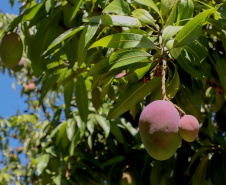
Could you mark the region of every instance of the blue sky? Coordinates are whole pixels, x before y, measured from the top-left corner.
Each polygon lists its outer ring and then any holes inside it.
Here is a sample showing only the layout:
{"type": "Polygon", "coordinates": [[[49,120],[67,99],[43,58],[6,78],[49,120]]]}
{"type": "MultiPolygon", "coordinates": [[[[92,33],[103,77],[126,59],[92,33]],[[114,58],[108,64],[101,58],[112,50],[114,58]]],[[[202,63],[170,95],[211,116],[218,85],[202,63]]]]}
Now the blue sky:
{"type": "MultiPolygon", "coordinates": [[[[25,110],[27,106],[24,102],[25,98],[20,96],[21,86],[19,86],[16,84],[16,80],[8,75],[8,71],[6,70],[5,74],[0,73],[0,86],[1,84],[0,93],[0,116],[5,117],[9,117],[15,114],[17,110],[20,110],[20,113],[23,113],[23,110],[25,110]],[[14,91],[12,87],[12,84],[15,83],[16,90],[14,91]]],[[[19,13],[19,5],[16,0],[15,3],[14,7],[11,7],[9,1],[10,0],[1,0],[0,7],[0,8],[3,12],[4,13],[16,14],[17,16],[19,13]]]]}
{"type": "Polygon", "coordinates": [[[7,0],[1,0],[0,7],[0,9],[4,12],[2,13],[7,13],[19,15],[19,7],[21,3],[18,3],[17,0],[15,0],[14,6],[12,7],[11,7],[9,2],[11,1],[7,0]]]}
{"type": "MultiPolygon", "coordinates": [[[[21,94],[21,89],[22,87],[16,84],[16,79],[12,77],[9,76],[8,70],[7,69],[3,75],[0,71],[0,117],[3,117],[8,118],[14,115],[15,115],[18,110],[20,114],[24,112],[25,109],[26,111],[27,106],[24,101],[25,101],[25,97],[21,97],[20,92],[21,94]],[[15,85],[15,91],[12,87],[13,82],[15,85]]],[[[9,0],[1,0],[0,5],[0,9],[4,12],[2,13],[7,13],[19,15],[19,5],[16,0],[15,0],[15,4],[13,8],[10,5],[9,0]]],[[[9,147],[17,148],[17,147],[21,145],[17,140],[11,138],[9,141],[9,147]]],[[[25,155],[24,154],[20,154],[19,156],[22,161],[22,165],[26,163],[24,159],[25,155]]],[[[1,163],[0,165],[0,169],[2,167],[1,163]]]]}

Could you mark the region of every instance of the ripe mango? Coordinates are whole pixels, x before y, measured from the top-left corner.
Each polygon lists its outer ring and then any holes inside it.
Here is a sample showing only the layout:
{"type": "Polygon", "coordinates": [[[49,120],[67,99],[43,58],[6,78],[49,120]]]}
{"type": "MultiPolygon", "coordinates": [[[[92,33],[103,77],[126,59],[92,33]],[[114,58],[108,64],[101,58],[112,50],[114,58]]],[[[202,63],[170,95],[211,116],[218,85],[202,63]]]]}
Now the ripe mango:
{"type": "Polygon", "coordinates": [[[150,156],[157,160],[166,160],[173,156],[180,144],[182,140],[178,132],[178,126],[180,119],[179,113],[175,107],[169,102],[161,100],[158,100],[151,103],[145,107],[140,116],[139,123],[139,128],[141,139],[143,143],[146,150],[150,156]]]}
{"type": "Polygon", "coordinates": [[[185,115],[180,119],[179,124],[179,133],[182,138],[183,139],[188,142],[193,142],[196,138],[198,136],[199,128],[199,123],[198,121],[194,116],[190,115],[185,115]]]}
{"type": "Polygon", "coordinates": [[[13,68],[17,66],[21,59],[23,51],[23,45],[20,36],[16,33],[12,32],[8,32],[2,39],[1,43],[0,44],[0,55],[1,59],[6,67],[11,68],[13,68]]]}

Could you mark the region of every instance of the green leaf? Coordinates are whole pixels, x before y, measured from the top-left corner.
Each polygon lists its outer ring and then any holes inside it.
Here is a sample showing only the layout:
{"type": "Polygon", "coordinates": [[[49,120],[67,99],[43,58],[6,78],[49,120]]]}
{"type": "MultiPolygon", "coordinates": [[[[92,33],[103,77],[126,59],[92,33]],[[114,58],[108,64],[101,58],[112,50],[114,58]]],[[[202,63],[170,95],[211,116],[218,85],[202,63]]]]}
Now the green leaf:
{"type": "Polygon", "coordinates": [[[200,162],[194,173],[194,174],[191,180],[192,181],[192,185],[198,185],[205,184],[206,179],[206,175],[208,174],[206,174],[208,167],[210,160],[209,162],[208,156],[205,156],[200,162]]]}
{"type": "Polygon", "coordinates": [[[155,22],[156,22],[153,17],[149,14],[149,12],[143,9],[137,9],[132,12],[133,16],[143,23],[150,25],[155,26],[155,22]]]}
{"type": "Polygon", "coordinates": [[[166,44],[166,48],[170,51],[170,55],[173,56],[171,57],[177,59],[180,54],[181,54],[181,50],[183,49],[179,48],[173,48],[173,46],[174,40],[169,40],[166,44]]]}
{"type": "Polygon", "coordinates": [[[77,130],[77,131],[74,135],[70,144],[69,151],[70,156],[73,156],[74,154],[75,147],[81,142],[81,139],[82,135],[83,135],[81,130],[77,130]]]}
{"type": "Polygon", "coordinates": [[[120,51],[113,54],[109,57],[102,60],[92,67],[89,72],[88,75],[97,74],[102,74],[107,72],[113,69],[131,64],[136,63],[148,58],[150,56],[147,52],[140,50],[131,50],[127,51],[120,51]]]}
{"type": "Polygon", "coordinates": [[[98,110],[98,108],[100,108],[102,104],[101,95],[100,91],[98,87],[94,87],[92,91],[92,100],[91,98],[92,103],[96,110],[98,110]]]}
{"type": "Polygon", "coordinates": [[[163,22],[162,15],[159,10],[155,3],[151,0],[134,0],[135,2],[142,5],[147,6],[155,10],[159,15],[163,22]]]}
{"type": "Polygon", "coordinates": [[[37,163],[37,171],[38,175],[42,174],[43,170],[47,167],[49,161],[50,155],[48,154],[44,154],[40,156],[35,159],[35,160],[37,163]]]}
{"type": "Polygon", "coordinates": [[[195,60],[193,61],[198,65],[200,65],[203,60],[207,57],[208,53],[208,49],[201,44],[200,42],[196,41],[195,41],[191,43],[190,44],[185,46],[184,49],[188,52],[193,56],[195,60]]]}
{"type": "Polygon", "coordinates": [[[222,152],[216,151],[215,152],[212,157],[210,164],[210,176],[212,181],[214,185],[216,184],[222,185],[226,185],[226,151],[220,151],[222,152]]]}
{"type": "Polygon", "coordinates": [[[46,0],[45,5],[46,12],[49,13],[52,7],[52,4],[53,0],[46,0]]]}
{"type": "Polygon", "coordinates": [[[131,13],[128,3],[127,3],[123,0],[115,0],[111,2],[103,11],[104,12],[115,13],[121,15],[130,15],[131,13]]]}
{"type": "Polygon", "coordinates": [[[179,0],[176,0],[171,11],[169,16],[166,21],[165,26],[164,24],[165,27],[169,25],[173,25],[173,24],[175,21],[177,11],[177,7],[179,0]]]}
{"type": "Polygon", "coordinates": [[[87,31],[88,27],[87,25],[86,27],[82,32],[80,36],[79,43],[78,41],[77,54],[77,60],[79,68],[86,60],[87,54],[87,47],[85,47],[86,34],[88,30],[87,31]]]}
{"type": "Polygon", "coordinates": [[[179,31],[184,27],[182,26],[168,26],[163,30],[162,37],[162,41],[164,45],[175,35],[176,35],[178,31],[179,31]]]}
{"type": "Polygon", "coordinates": [[[118,34],[110,35],[103,38],[97,41],[91,45],[89,49],[95,47],[100,46],[110,48],[135,48],[133,47],[140,48],[144,48],[155,49],[155,46],[153,42],[149,38],[142,35],[130,33],[120,33],[118,34]]]}
{"type": "Polygon", "coordinates": [[[42,3],[38,4],[24,11],[23,14],[22,14],[14,19],[10,24],[7,29],[6,32],[11,31],[20,23],[21,23],[31,20],[37,15],[44,14],[45,9],[44,4],[45,3],[42,3]]]}
{"type": "Polygon", "coordinates": [[[148,71],[153,64],[154,63],[147,63],[147,65],[141,68],[140,68],[133,70],[132,70],[128,73],[119,79],[116,80],[118,80],[120,84],[124,84],[131,83],[135,82],[141,79],[148,71]]]}
{"type": "Polygon", "coordinates": [[[106,138],[109,136],[110,130],[110,124],[108,120],[107,120],[103,117],[99,115],[95,115],[95,119],[100,126],[101,126],[104,131],[105,135],[105,139],[106,138]]]}
{"type": "Polygon", "coordinates": [[[118,142],[119,141],[120,143],[124,143],[124,138],[122,133],[119,127],[116,123],[112,122],[114,123],[110,123],[110,132],[114,135],[118,142]]]}
{"type": "Polygon", "coordinates": [[[84,78],[81,76],[77,79],[76,86],[76,91],[75,89],[76,97],[76,101],[79,112],[79,114],[83,122],[84,120],[85,124],[87,122],[88,112],[88,98],[87,91],[84,78]]]}
{"type": "Polygon", "coordinates": [[[66,84],[65,82],[64,89],[64,97],[65,107],[65,111],[66,117],[70,117],[69,116],[71,109],[70,110],[72,97],[74,90],[74,82],[72,79],[70,82],[69,80],[66,84]]]}
{"type": "Polygon", "coordinates": [[[70,17],[69,23],[70,22],[74,20],[76,16],[78,11],[79,11],[80,6],[83,1],[84,0],[76,0],[75,2],[74,0],[73,7],[73,12],[71,16],[70,17]]]}
{"type": "Polygon", "coordinates": [[[179,20],[181,20],[191,18],[193,17],[194,7],[193,1],[191,0],[182,0],[184,1],[180,1],[178,10],[179,14],[178,12],[179,20]]]}
{"type": "Polygon", "coordinates": [[[222,87],[225,93],[226,93],[226,64],[224,56],[221,54],[216,52],[215,51],[214,56],[216,63],[216,68],[220,81],[222,87]]]}
{"type": "Polygon", "coordinates": [[[188,173],[190,169],[197,159],[203,157],[200,155],[206,155],[204,154],[207,150],[210,154],[210,151],[208,150],[213,150],[211,148],[207,147],[202,147],[198,149],[193,156],[190,163],[188,168],[186,172],[187,173],[188,173]]]}
{"type": "Polygon", "coordinates": [[[164,18],[168,16],[169,12],[174,4],[175,2],[175,0],[169,1],[171,0],[161,0],[160,9],[160,11],[162,15],[164,18]]]}
{"type": "Polygon", "coordinates": [[[121,162],[125,160],[125,157],[121,155],[117,156],[116,156],[110,159],[101,165],[102,168],[104,168],[108,166],[112,166],[113,165],[121,162]]]}
{"type": "Polygon", "coordinates": [[[154,77],[149,83],[144,84],[141,82],[135,84],[131,86],[127,93],[126,93],[119,97],[119,98],[114,106],[114,108],[110,110],[110,111],[108,115],[108,119],[113,119],[118,117],[122,114],[127,111],[138,102],[143,99],[143,98],[149,94],[155,89],[161,86],[161,78],[154,77]]]}
{"type": "MultiPolygon", "coordinates": [[[[138,19],[136,18],[131,17],[127,16],[113,15],[98,15],[100,16],[95,16],[87,19],[87,21],[94,23],[109,25],[119,26],[128,27],[141,27],[142,25],[138,19]]],[[[85,19],[84,21],[86,21],[85,19]]]]}
{"type": "Polygon", "coordinates": [[[68,119],[67,122],[66,132],[69,140],[72,141],[72,139],[74,135],[76,127],[76,123],[74,119],[68,119]]]}
{"type": "Polygon", "coordinates": [[[119,59],[117,56],[117,61],[111,66],[110,70],[112,70],[116,68],[123,67],[127,65],[128,65],[142,61],[150,57],[149,53],[146,52],[141,50],[133,50],[129,51],[120,56],[119,59]]]}
{"type": "Polygon", "coordinates": [[[67,39],[75,35],[75,34],[85,28],[83,27],[85,26],[82,26],[78,27],[72,28],[63,33],[54,40],[48,47],[43,54],[44,55],[50,50],[57,45],[61,43],[67,39]]]}
{"type": "Polygon", "coordinates": [[[218,8],[213,8],[215,9],[210,9],[203,12],[198,15],[188,22],[180,31],[175,38],[174,47],[174,48],[178,47],[182,47],[189,44],[190,43],[194,41],[201,35],[202,31],[202,26],[205,21],[206,23],[206,21],[211,14],[215,12],[218,8]]]}
{"type": "Polygon", "coordinates": [[[175,70],[173,78],[170,83],[169,86],[166,91],[167,97],[171,99],[174,98],[174,97],[179,89],[180,81],[179,75],[175,67],[175,70]]]}
{"type": "Polygon", "coordinates": [[[188,58],[186,58],[185,53],[186,52],[182,52],[180,56],[177,58],[178,62],[178,63],[187,73],[192,75],[195,78],[199,78],[197,79],[203,80],[205,78],[203,74],[190,62],[188,58]]]}
{"type": "Polygon", "coordinates": [[[89,24],[87,28],[87,30],[85,36],[85,45],[84,45],[85,47],[88,43],[93,37],[97,31],[97,30],[99,26],[99,24],[89,24]]]}
{"type": "Polygon", "coordinates": [[[50,90],[56,83],[56,82],[59,77],[59,75],[54,75],[50,77],[44,81],[41,89],[41,95],[39,99],[39,104],[41,104],[46,95],[50,90]]]}

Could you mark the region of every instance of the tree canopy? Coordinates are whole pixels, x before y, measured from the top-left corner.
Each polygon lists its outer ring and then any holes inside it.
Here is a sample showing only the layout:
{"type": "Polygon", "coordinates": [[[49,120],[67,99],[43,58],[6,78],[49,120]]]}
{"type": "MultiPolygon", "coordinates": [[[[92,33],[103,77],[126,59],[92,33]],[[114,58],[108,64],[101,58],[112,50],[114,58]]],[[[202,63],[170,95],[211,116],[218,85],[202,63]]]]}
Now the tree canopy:
{"type": "Polygon", "coordinates": [[[7,70],[10,75],[15,77],[18,83],[23,87],[21,95],[26,97],[27,109],[23,114],[16,114],[9,118],[0,118],[1,157],[0,182],[4,184],[18,184],[95,185],[118,185],[122,184],[151,185],[226,185],[226,44],[226,0],[218,0],[115,0],[10,0],[11,6],[21,1],[20,15],[13,15],[0,13],[0,40],[8,33],[15,32],[20,36],[23,44],[23,54],[19,64],[12,68],[7,68],[1,60],[0,65],[0,71],[4,74],[7,70]],[[170,159],[162,161],[155,160],[146,151],[140,137],[139,128],[139,118],[142,111],[147,105],[156,100],[166,100],[172,102],[181,114],[189,114],[195,116],[201,125],[198,138],[193,142],[182,141],[177,151],[170,159]],[[22,144],[17,148],[10,148],[9,143],[12,138],[17,140],[22,144]]]}

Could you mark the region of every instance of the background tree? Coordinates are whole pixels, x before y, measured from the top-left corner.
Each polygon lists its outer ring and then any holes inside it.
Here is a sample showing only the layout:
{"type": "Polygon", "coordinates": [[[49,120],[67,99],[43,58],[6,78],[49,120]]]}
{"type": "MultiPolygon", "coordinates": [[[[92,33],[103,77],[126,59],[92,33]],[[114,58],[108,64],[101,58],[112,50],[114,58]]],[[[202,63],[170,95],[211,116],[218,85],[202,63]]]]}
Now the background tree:
{"type": "MultiPolygon", "coordinates": [[[[188,185],[222,185],[226,183],[226,133],[226,95],[226,5],[225,1],[161,0],[116,0],[110,1],[92,0],[19,0],[23,3],[18,17],[0,14],[1,23],[0,32],[1,39],[7,32],[15,32],[19,34],[23,44],[23,54],[22,61],[14,69],[6,68],[2,62],[0,68],[3,73],[7,70],[24,87],[21,95],[26,95],[28,107],[26,113],[0,120],[1,132],[2,169],[0,175],[0,180],[2,184],[91,184],[100,184],[116,185],[120,184],[155,185],[188,185]],[[155,100],[161,100],[168,99],[183,111],[196,117],[199,121],[201,127],[198,138],[193,142],[182,142],[174,156],[164,161],[157,161],[148,155],[141,141],[138,129],[139,115],[146,105],[155,100]],[[16,150],[9,150],[8,145],[10,137],[18,139],[24,145],[16,150]],[[29,161],[25,166],[17,154],[23,152],[29,161]]],[[[12,6],[15,0],[10,0],[12,6]]]]}

